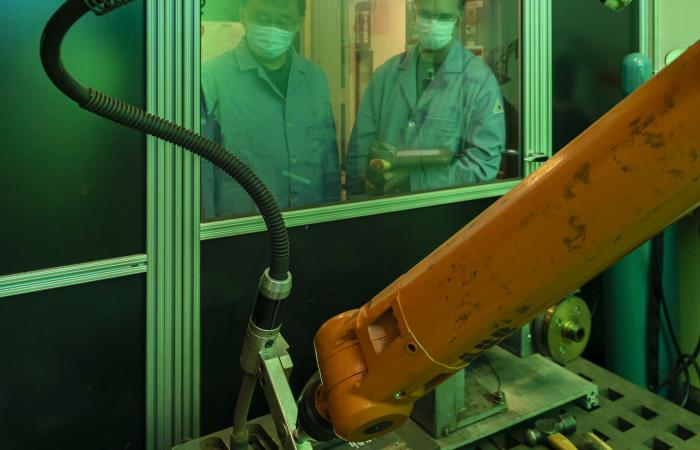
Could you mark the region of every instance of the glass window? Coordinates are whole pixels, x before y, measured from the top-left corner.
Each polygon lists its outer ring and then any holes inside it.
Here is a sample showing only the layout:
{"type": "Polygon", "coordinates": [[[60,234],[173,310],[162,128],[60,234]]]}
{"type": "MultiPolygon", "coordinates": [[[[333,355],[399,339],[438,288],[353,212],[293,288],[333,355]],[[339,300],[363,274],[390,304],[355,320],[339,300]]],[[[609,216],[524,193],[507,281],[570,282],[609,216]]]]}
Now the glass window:
{"type": "MultiPolygon", "coordinates": [[[[520,113],[521,107],[520,4],[518,0],[237,0],[207,0],[202,9],[202,133],[218,142],[250,165],[268,186],[283,210],[465,186],[520,177],[520,113]]],[[[205,220],[256,214],[256,209],[243,190],[232,179],[204,161],[202,171],[202,213],[205,220]]]]}

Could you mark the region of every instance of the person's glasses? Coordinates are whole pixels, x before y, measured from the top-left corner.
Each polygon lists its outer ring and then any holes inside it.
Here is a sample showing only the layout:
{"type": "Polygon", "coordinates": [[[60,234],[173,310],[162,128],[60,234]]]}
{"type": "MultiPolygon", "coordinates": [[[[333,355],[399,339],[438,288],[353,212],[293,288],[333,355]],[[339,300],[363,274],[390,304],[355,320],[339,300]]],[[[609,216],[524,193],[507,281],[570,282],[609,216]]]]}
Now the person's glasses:
{"type": "Polygon", "coordinates": [[[425,20],[435,20],[447,22],[455,22],[459,19],[459,14],[449,13],[434,13],[430,11],[422,9],[417,9],[416,12],[417,16],[425,20]]]}
{"type": "Polygon", "coordinates": [[[291,19],[286,17],[282,17],[274,18],[269,16],[265,14],[254,14],[256,15],[247,18],[248,22],[257,25],[269,27],[274,27],[282,29],[289,31],[293,31],[297,28],[299,21],[295,19],[291,19]]]}

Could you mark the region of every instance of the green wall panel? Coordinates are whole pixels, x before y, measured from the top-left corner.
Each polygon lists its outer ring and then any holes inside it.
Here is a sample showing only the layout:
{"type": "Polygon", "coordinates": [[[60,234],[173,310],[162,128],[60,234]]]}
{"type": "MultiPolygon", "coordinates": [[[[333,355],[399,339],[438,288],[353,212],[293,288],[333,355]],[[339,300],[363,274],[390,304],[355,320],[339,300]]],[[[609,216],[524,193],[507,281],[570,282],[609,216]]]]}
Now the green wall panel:
{"type": "MultiPolygon", "coordinates": [[[[494,200],[485,199],[472,202],[434,207],[290,229],[291,247],[291,269],[294,279],[294,290],[291,298],[286,301],[282,333],[290,344],[295,367],[291,380],[293,389],[298,393],[315,366],[312,339],[320,325],[335,314],[361,306],[399,275],[405,272],[477,215],[494,200]]],[[[201,350],[201,433],[205,434],[229,426],[241,375],[238,360],[244,333],[251,310],[259,278],[268,261],[267,235],[261,233],[202,242],[201,350]]],[[[259,392],[253,407],[253,417],[265,412],[265,401],[259,392]]]]}
{"type": "Polygon", "coordinates": [[[144,449],[145,440],[145,275],[128,277],[0,299],[0,354],[3,358],[0,379],[0,448],[18,450],[50,449],[55,450],[105,450],[144,449]]]}
{"type": "MultiPolygon", "coordinates": [[[[45,23],[62,1],[30,0],[24,1],[0,0],[0,60],[2,64],[3,95],[0,104],[0,204],[3,210],[0,225],[0,275],[145,252],[145,141],[142,135],[106,121],[81,110],[54,87],[43,73],[39,57],[39,40],[45,23]]],[[[91,14],[80,22],[68,36],[64,45],[64,59],[68,68],[84,83],[112,94],[118,98],[140,105],[144,102],[145,85],[144,52],[144,7],[142,1],[99,19],[91,14]]]]}

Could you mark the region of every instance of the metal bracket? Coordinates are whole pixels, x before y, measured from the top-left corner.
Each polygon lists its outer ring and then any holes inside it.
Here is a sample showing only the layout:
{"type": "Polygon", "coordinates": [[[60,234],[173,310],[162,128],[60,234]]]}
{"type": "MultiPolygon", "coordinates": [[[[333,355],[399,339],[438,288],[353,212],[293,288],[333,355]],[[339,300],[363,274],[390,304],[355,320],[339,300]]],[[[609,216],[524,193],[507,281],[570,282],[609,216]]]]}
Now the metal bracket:
{"type": "Polygon", "coordinates": [[[258,376],[260,382],[274,421],[278,437],[284,450],[312,450],[310,442],[298,442],[296,435],[298,411],[295,399],[290,388],[288,381],[293,365],[287,350],[289,346],[280,334],[269,348],[264,348],[258,353],[260,362],[258,376]]]}

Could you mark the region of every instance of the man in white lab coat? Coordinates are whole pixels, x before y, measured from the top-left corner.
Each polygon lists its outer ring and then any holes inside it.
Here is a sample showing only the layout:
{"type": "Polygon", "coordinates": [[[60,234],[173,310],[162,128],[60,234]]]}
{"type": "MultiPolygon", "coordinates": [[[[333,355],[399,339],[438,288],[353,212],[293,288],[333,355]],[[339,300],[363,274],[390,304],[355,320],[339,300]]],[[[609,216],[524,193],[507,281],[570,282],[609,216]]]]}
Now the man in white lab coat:
{"type": "MultiPolygon", "coordinates": [[[[242,0],[241,17],[246,33],[244,40],[234,49],[205,64],[202,70],[202,134],[221,144],[250,166],[268,187],[281,208],[294,208],[338,201],[340,196],[340,179],[336,133],[325,74],[313,63],[297,54],[292,47],[292,41],[302,25],[306,4],[305,0],[242,0]]],[[[226,174],[205,161],[202,172],[202,205],[205,218],[251,214],[256,212],[254,205],[242,188],[226,174]]]]}
{"type": "Polygon", "coordinates": [[[369,83],[361,103],[349,146],[347,162],[349,195],[359,196],[407,192],[450,187],[492,180],[496,178],[505,144],[505,119],[503,101],[499,84],[488,66],[480,59],[464,48],[453,36],[463,10],[464,0],[415,0],[415,10],[419,45],[390,59],[376,71],[369,83]],[[452,160],[446,164],[395,167],[375,174],[369,164],[370,148],[377,143],[386,144],[397,149],[447,150],[453,153],[452,160]]]}

